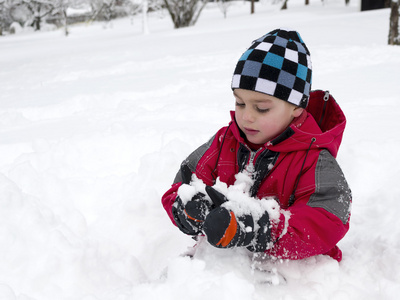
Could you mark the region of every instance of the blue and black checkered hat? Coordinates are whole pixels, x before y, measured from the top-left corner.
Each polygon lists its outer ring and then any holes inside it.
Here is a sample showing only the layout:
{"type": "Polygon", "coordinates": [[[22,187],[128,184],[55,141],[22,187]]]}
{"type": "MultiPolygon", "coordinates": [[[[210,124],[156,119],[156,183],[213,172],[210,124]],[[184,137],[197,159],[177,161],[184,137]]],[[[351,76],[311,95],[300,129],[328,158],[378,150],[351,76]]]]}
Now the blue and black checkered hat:
{"type": "Polygon", "coordinates": [[[237,64],[234,73],[232,81],[232,89],[238,88],[255,91],[270,95],[298,106],[305,108],[307,105],[311,87],[312,69],[310,54],[305,44],[297,32],[283,29],[276,29],[254,41],[250,48],[242,55],[237,64]]]}

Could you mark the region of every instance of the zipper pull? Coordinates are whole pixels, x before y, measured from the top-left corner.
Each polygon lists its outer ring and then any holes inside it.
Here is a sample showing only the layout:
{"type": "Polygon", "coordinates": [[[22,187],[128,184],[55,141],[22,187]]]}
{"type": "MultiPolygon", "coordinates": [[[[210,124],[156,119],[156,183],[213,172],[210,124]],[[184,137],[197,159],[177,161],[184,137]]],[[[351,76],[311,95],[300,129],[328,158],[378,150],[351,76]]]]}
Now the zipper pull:
{"type": "Polygon", "coordinates": [[[328,100],[329,100],[329,91],[327,91],[329,90],[325,91],[325,93],[323,97],[324,103],[322,110],[321,116],[319,121],[318,124],[320,128],[322,123],[322,122],[325,115],[325,112],[328,100]]]}
{"type": "Polygon", "coordinates": [[[246,169],[249,174],[252,174],[254,171],[255,170],[254,161],[257,154],[259,152],[263,149],[261,148],[257,149],[259,150],[254,151],[250,149],[250,156],[249,161],[247,165],[246,169]]]}
{"type": "Polygon", "coordinates": [[[326,103],[329,99],[329,96],[330,94],[328,90],[326,92],[325,90],[325,95],[324,95],[323,99],[326,103]]]}
{"type": "Polygon", "coordinates": [[[247,165],[245,169],[249,175],[253,173],[254,171],[254,166],[253,162],[256,154],[256,152],[252,151],[250,151],[250,157],[247,165]]]}

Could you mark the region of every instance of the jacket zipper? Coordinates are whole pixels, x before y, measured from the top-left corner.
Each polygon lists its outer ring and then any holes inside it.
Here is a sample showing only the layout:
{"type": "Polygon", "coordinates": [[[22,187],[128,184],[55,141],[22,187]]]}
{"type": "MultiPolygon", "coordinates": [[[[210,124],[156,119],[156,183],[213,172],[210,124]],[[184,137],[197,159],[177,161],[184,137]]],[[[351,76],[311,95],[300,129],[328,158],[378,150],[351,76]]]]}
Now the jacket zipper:
{"type": "Polygon", "coordinates": [[[320,120],[319,119],[318,125],[320,126],[322,122],[325,115],[325,114],[327,103],[329,99],[329,91],[325,91],[325,94],[323,98],[324,102],[323,108],[320,120]]]}
{"type": "Polygon", "coordinates": [[[247,165],[245,169],[249,174],[251,174],[253,173],[255,169],[255,165],[254,164],[255,158],[258,152],[262,150],[262,148],[259,148],[259,149],[255,151],[251,150],[251,148],[246,145],[245,146],[250,152],[250,156],[247,165]]]}

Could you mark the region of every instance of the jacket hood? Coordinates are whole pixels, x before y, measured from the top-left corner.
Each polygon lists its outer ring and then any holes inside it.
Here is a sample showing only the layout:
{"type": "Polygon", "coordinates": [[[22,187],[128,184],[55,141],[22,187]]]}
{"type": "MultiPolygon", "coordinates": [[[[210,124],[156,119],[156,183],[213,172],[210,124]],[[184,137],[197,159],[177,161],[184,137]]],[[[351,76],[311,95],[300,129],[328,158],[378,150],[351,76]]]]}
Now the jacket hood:
{"type": "MultiPolygon", "coordinates": [[[[310,93],[309,103],[304,113],[293,121],[291,125],[282,133],[277,137],[265,144],[268,149],[277,152],[288,152],[311,149],[327,149],[336,158],[346,124],[346,119],[344,114],[340,107],[332,96],[326,91],[317,90],[310,93]]],[[[236,124],[234,111],[231,113],[232,121],[235,125],[232,129],[233,133],[240,142],[245,143],[240,130],[236,124]]]]}

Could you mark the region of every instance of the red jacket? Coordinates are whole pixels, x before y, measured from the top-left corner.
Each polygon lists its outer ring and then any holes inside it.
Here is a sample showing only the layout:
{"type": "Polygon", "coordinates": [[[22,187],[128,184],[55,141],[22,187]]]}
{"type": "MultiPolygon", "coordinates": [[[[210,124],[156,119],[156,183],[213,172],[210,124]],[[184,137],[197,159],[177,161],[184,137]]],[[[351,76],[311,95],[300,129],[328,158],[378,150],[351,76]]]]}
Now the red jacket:
{"type": "MultiPolygon", "coordinates": [[[[348,231],[351,202],[351,192],[340,168],[335,159],[341,142],[346,120],[340,107],[328,92],[316,91],[311,93],[307,110],[290,125],[284,132],[257,151],[252,151],[245,141],[242,134],[235,121],[235,114],[231,112],[232,120],[228,126],[221,129],[206,143],[193,152],[185,161],[196,175],[208,185],[213,185],[218,176],[222,182],[232,185],[235,180],[235,175],[244,169],[250,161],[254,164],[256,173],[252,194],[258,198],[273,197],[279,202],[281,209],[280,220],[272,224],[272,237],[275,244],[265,252],[271,256],[284,259],[300,259],[320,254],[326,254],[340,261],[343,254],[336,245],[348,231]]],[[[176,198],[178,189],[181,184],[181,179],[179,171],[175,182],[162,198],[163,205],[172,221],[171,208],[176,198]]]]}

